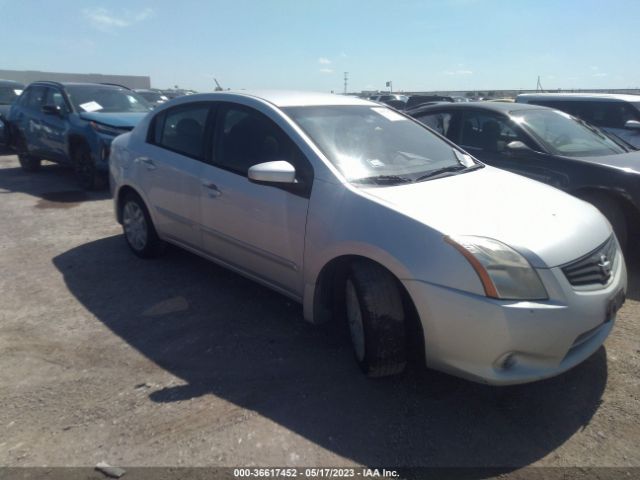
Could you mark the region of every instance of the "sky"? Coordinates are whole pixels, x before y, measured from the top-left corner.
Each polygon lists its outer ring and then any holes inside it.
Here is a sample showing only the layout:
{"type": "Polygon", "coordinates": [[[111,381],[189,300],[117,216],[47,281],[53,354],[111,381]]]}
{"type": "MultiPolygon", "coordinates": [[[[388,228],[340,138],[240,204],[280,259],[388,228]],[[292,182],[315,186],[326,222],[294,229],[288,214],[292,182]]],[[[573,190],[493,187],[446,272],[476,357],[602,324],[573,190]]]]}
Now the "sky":
{"type": "Polygon", "coordinates": [[[538,75],[544,89],[599,88],[640,88],[640,0],[333,0],[83,0],[0,0],[0,69],[136,75],[150,75],[153,88],[181,87],[205,91],[213,90],[215,77],[225,89],[289,89],[343,92],[344,72],[348,72],[348,91],[385,90],[386,81],[391,81],[395,91],[535,89],[538,75]]]}

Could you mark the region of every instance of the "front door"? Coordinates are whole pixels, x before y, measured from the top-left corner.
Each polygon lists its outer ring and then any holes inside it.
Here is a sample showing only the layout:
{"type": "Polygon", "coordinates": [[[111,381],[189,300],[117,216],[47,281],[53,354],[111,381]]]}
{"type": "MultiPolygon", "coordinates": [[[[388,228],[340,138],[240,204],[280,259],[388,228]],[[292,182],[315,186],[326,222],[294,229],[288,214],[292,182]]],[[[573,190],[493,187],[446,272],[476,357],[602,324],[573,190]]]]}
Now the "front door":
{"type": "Polygon", "coordinates": [[[211,165],[204,166],[201,194],[201,207],[204,251],[221,261],[296,297],[302,296],[302,267],[308,199],[312,180],[312,171],[309,163],[290,138],[267,116],[251,108],[231,103],[221,103],[218,109],[215,124],[215,138],[211,165]],[[247,175],[249,167],[257,163],[286,159],[296,167],[298,184],[294,189],[283,186],[257,184],[249,181],[247,175]]]}

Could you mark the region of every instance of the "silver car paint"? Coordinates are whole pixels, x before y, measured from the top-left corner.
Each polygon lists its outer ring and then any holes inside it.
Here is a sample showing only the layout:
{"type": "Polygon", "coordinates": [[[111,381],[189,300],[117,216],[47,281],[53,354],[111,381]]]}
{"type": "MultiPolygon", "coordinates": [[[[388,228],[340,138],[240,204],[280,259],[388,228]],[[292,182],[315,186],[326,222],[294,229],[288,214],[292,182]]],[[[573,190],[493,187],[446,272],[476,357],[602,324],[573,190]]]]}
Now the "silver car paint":
{"type": "MultiPolygon", "coordinates": [[[[135,189],[147,204],[160,236],[271,287],[303,303],[305,320],[316,322],[314,304],[319,274],[330,261],[345,255],[360,255],[382,264],[404,284],[417,307],[424,331],[429,366],[490,383],[518,383],[555,375],[574,365],[540,352],[529,353],[522,343],[532,329],[544,337],[547,324],[568,326],[552,329],[557,345],[570,345],[578,335],[591,328],[595,318],[604,319],[604,308],[612,293],[626,288],[626,270],[620,253],[613,279],[606,288],[594,289],[585,303],[584,293],[558,283],[564,278],[556,267],[590,252],[612,234],[610,226],[596,208],[543,184],[489,167],[456,176],[396,187],[358,188],[348,183],[310,140],[278,107],[294,105],[379,105],[350,97],[316,94],[262,94],[261,99],[246,93],[218,93],[179,98],[158,108],[128,134],[118,137],[112,145],[111,178],[116,206],[120,190],[125,184],[135,189]],[[149,185],[149,171],[144,165],[149,154],[165,159],[162,153],[150,151],[144,139],[151,117],[165,108],[192,101],[229,101],[255,108],[275,121],[303,151],[314,168],[314,184],[309,200],[292,196],[272,187],[251,184],[246,178],[203,164],[189,174],[194,180],[171,186],[171,180],[162,188],[149,185]],[[549,292],[563,291],[546,302],[510,302],[488,299],[472,266],[442,238],[450,234],[484,235],[502,241],[521,251],[537,269],[549,292]],[[187,239],[175,238],[163,228],[180,229],[163,218],[157,207],[170,209],[177,198],[177,214],[183,216],[190,203],[193,223],[186,231],[187,239]],[[508,349],[524,350],[521,372],[496,372],[492,362],[508,349]],[[485,334],[468,359],[458,360],[455,344],[464,350],[469,340],[469,324],[485,334]],[[212,199],[204,184],[214,182],[222,194],[212,199]],[[598,311],[587,319],[580,319],[586,304],[598,311]]],[[[591,347],[575,358],[576,362],[583,360],[595,349],[591,347]]],[[[588,346],[599,347],[604,337],[588,346]]]]}

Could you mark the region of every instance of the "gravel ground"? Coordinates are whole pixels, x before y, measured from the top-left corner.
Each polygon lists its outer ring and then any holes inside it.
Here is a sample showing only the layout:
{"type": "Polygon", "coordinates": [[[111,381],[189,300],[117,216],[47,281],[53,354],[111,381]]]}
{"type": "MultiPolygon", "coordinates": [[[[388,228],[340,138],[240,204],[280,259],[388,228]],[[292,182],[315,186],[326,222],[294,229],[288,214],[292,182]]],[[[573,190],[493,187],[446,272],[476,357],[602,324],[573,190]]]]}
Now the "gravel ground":
{"type": "Polygon", "coordinates": [[[85,193],[78,190],[71,171],[48,164],[37,175],[22,172],[14,155],[2,155],[0,165],[0,466],[92,466],[101,461],[125,466],[336,466],[340,465],[425,466],[607,466],[640,467],[640,361],[640,262],[633,260],[629,297],[605,346],[579,367],[554,379],[518,387],[494,388],[415,368],[397,378],[369,380],[359,374],[346,339],[326,327],[316,327],[302,322],[301,307],[261,286],[185,252],[171,248],[161,260],[145,261],[132,256],[124,242],[107,193],[85,193]]]}

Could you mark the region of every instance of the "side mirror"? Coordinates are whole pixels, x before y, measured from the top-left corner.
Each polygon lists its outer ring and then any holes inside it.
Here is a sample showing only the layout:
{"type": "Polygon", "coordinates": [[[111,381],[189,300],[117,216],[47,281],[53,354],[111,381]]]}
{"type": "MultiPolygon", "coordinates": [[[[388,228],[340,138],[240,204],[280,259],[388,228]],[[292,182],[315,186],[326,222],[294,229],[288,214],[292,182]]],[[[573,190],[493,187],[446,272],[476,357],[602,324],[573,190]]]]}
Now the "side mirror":
{"type": "Polygon", "coordinates": [[[248,169],[248,177],[250,181],[261,183],[294,184],[296,172],[293,165],[286,161],[271,161],[254,165],[248,169]]]}
{"type": "Polygon", "coordinates": [[[62,116],[63,112],[62,108],[60,106],[54,105],[43,105],[41,109],[42,112],[46,114],[62,116]]]}
{"type": "Polygon", "coordinates": [[[507,150],[515,152],[516,151],[528,151],[532,150],[523,142],[521,141],[512,141],[506,145],[507,150]]]}
{"type": "Polygon", "coordinates": [[[635,130],[640,130],[640,121],[634,120],[630,120],[626,121],[624,126],[626,129],[635,130]]]}

